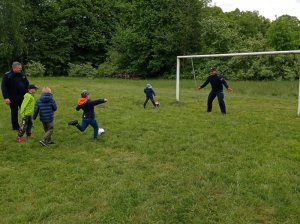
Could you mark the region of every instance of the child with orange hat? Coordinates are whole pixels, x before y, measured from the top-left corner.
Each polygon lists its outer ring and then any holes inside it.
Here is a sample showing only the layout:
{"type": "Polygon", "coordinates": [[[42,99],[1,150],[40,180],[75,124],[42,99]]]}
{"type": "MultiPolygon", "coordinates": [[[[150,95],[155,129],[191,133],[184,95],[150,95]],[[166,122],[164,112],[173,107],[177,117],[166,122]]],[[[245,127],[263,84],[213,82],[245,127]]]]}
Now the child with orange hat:
{"type": "Polygon", "coordinates": [[[103,99],[91,100],[89,95],[90,95],[88,91],[84,89],[81,93],[81,97],[78,99],[77,104],[76,110],[78,111],[82,109],[83,110],[82,121],[80,125],[77,120],[72,121],[67,124],[74,126],[75,126],[82,132],[84,132],[86,128],[90,125],[92,126],[94,130],[93,135],[94,139],[96,139],[98,135],[98,131],[99,127],[97,121],[95,118],[94,106],[107,102],[107,99],[103,99]]]}

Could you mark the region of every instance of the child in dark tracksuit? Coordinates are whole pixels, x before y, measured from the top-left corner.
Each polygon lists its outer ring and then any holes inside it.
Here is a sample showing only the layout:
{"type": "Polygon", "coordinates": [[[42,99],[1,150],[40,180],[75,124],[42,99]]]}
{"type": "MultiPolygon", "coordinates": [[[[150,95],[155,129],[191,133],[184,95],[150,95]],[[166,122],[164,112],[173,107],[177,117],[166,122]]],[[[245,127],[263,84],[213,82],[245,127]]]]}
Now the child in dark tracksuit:
{"type": "Polygon", "coordinates": [[[146,98],[144,103],[144,107],[145,109],[147,102],[148,104],[149,99],[150,99],[154,107],[158,107],[157,106],[154,100],[153,96],[155,96],[155,93],[151,85],[152,84],[147,84],[145,88],[144,87],[144,92],[146,96],[146,98]]]}
{"type": "Polygon", "coordinates": [[[53,119],[54,121],[54,113],[57,109],[57,106],[55,100],[54,101],[51,91],[52,90],[48,87],[43,87],[41,96],[40,97],[36,103],[34,108],[33,119],[35,120],[39,113],[40,119],[41,123],[42,122],[45,133],[42,140],[39,141],[42,146],[47,146],[50,144],[54,144],[54,143],[51,138],[53,133],[54,124],[53,119]]]}
{"type": "Polygon", "coordinates": [[[84,132],[86,128],[90,125],[92,126],[94,130],[93,135],[94,139],[96,139],[98,135],[98,131],[99,127],[96,119],[95,118],[94,106],[107,102],[107,99],[102,99],[92,100],[89,98],[89,94],[87,90],[83,90],[81,94],[81,98],[78,99],[78,104],[76,108],[77,112],[81,109],[83,110],[82,121],[81,125],[79,124],[77,120],[69,122],[68,124],[71,125],[75,126],[82,132],[84,132]]]}

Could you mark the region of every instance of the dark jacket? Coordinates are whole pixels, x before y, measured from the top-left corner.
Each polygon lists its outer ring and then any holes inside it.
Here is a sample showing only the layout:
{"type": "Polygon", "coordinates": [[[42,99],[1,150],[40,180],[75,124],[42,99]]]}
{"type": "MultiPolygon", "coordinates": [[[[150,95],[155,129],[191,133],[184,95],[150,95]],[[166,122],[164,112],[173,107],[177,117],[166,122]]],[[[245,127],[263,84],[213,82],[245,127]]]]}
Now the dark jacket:
{"type": "Polygon", "coordinates": [[[33,119],[36,119],[38,114],[40,115],[40,121],[44,123],[49,123],[53,121],[54,117],[54,110],[55,112],[57,110],[57,106],[55,101],[53,98],[51,93],[43,93],[37,101],[34,108],[33,119]]]}
{"type": "Polygon", "coordinates": [[[27,86],[28,88],[29,83],[25,74],[24,73],[16,74],[15,74],[12,70],[4,74],[2,81],[2,86],[1,84],[3,98],[5,99],[9,98],[11,100],[22,98],[24,98],[23,97],[27,91],[27,86]]]}
{"type": "Polygon", "coordinates": [[[83,111],[82,119],[93,119],[95,118],[94,107],[95,106],[99,104],[105,103],[104,99],[91,100],[86,98],[79,98],[78,101],[78,107],[77,105],[76,109],[78,112],[81,108],[83,111]]]}
{"type": "Polygon", "coordinates": [[[144,92],[146,95],[146,97],[151,98],[153,98],[153,94],[155,97],[155,93],[153,89],[151,88],[146,87],[144,90],[144,92]]]}
{"type": "Polygon", "coordinates": [[[212,88],[212,91],[217,92],[222,92],[223,90],[223,84],[227,90],[229,86],[228,85],[224,78],[223,78],[221,74],[218,74],[214,75],[209,75],[207,79],[200,87],[200,88],[204,88],[208,83],[210,83],[212,88]]]}

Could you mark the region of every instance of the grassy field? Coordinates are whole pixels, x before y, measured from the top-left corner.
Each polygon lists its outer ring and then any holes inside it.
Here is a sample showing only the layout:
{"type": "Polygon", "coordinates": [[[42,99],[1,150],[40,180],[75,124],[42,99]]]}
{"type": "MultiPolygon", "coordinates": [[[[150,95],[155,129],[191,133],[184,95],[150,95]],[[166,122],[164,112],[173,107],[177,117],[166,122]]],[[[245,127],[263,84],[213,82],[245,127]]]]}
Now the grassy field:
{"type": "Polygon", "coordinates": [[[41,87],[47,85],[52,88],[58,107],[55,117],[54,145],[43,147],[38,142],[44,133],[40,121],[35,121],[33,132],[35,138],[21,145],[15,142],[16,133],[10,130],[9,108],[2,102],[0,106],[0,181],[0,223],[269,223],[300,223],[300,119],[297,115],[297,104],[298,82],[229,82],[235,91],[231,94],[225,92],[225,99],[228,111],[226,116],[221,115],[216,99],[211,114],[206,113],[206,101],[210,86],[201,92],[195,91],[194,81],[181,81],[180,105],[175,103],[175,80],[150,80],[162,105],[159,109],[152,109],[149,101],[147,109],[143,109],[144,94],[143,89],[148,81],[136,80],[57,78],[30,78],[31,82],[41,87]],[[67,125],[68,120],[81,119],[81,113],[74,110],[81,89],[89,89],[92,99],[107,98],[108,102],[95,108],[98,123],[106,130],[105,134],[95,141],[92,137],[91,126],[83,133],[67,125]]]}

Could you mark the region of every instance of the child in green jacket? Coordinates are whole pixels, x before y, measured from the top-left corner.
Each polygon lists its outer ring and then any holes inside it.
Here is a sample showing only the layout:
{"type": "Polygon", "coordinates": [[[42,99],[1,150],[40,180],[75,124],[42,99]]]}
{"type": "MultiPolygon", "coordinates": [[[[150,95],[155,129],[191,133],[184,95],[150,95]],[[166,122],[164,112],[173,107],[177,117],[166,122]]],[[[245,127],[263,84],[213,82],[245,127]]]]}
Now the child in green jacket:
{"type": "Polygon", "coordinates": [[[34,95],[38,88],[38,87],[32,84],[28,86],[28,92],[24,95],[24,99],[21,105],[20,111],[20,115],[22,119],[22,124],[19,130],[17,138],[16,137],[17,142],[21,143],[25,142],[25,139],[23,137],[24,133],[26,132],[27,137],[31,138],[31,131],[33,124],[32,119],[32,115],[34,110],[35,100],[33,95],[34,95]]]}

